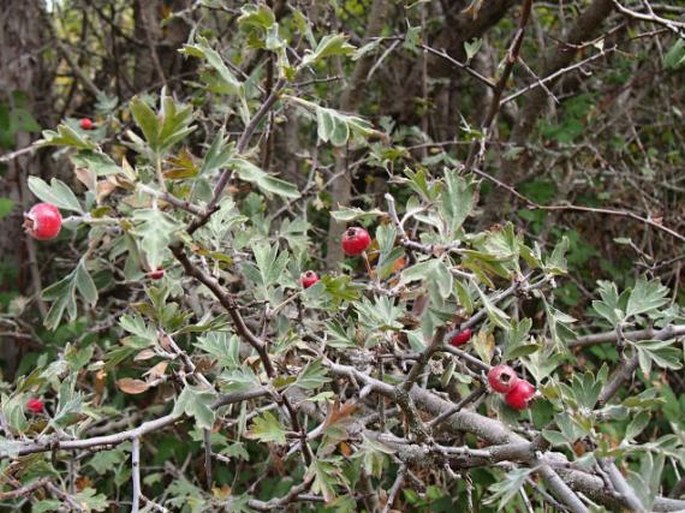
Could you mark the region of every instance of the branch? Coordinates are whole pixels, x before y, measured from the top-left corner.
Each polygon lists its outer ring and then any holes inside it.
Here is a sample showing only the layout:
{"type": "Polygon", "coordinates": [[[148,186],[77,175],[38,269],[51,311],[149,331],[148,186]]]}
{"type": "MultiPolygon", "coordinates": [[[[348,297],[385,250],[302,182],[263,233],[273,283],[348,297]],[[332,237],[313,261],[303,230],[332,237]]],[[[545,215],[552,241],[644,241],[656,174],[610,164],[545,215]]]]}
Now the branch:
{"type": "MultiPolygon", "coordinates": [[[[236,149],[237,153],[243,153],[247,148],[259,124],[277,101],[285,87],[286,83],[285,79],[282,78],[277,81],[269,95],[259,109],[246,126],[237,144],[236,149]]],[[[207,223],[215,211],[223,192],[231,178],[233,173],[231,169],[227,169],[222,172],[214,188],[212,198],[206,208],[206,213],[200,218],[193,221],[189,226],[187,231],[192,235],[195,231],[207,223]]]]}
{"type": "Polygon", "coordinates": [[[603,406],[607,402],[616,394],[626,380],[630,378],[638,367],[639,359],[635,354],[632,358],[622,361],[620,365],[612,374],[600,392],[597,403],[599,407],[603,406]]]}
{"type": "MultiPolygon", "coordinates": [[[[12,441],[7,443],[5,448],[0,453],[0,458],[15,456],[21,456],[36,453],[60,450],[75,450],[102,447],[115,446],[132,439],[141,437],[171,425],[180,418],[175,415],[169,414],[159,418],[144,422],[137,427],[114,434],[74,440],[63,440],[47,437],[37,441],[16,442],[12,441]]],[[[260,387],[250,391],[227,394],[217,399],[212,405],[212,409],[217,409],[222,406],[268,395],[270,393],[266,388],[260,387]]]]}
{"type": "Polygon", "coordinates": [[[140,472],[140,438],[135,436],[132,440],[131,462],[132,468],[132,476],[133,492],[131,513],[138,513],[141,493],[140,472]]]}
{"type": "Polygon", "coordinates": [[[388,493],[387,501],[381,512],[382,513],[389,513],[396,498],[403,485],[407,469],[406,465],[401,465],[398,470],[396,478],[388,493]]]}
{"type": "Polygon", "coordinates": [[[237,333],[240,337],[253,347],[258,354],[266,372],[269,377],[273,377],[275,372],[267,351],[265,342],[258,338],[248,327],[238,309],[239,308],[233,296],[224,289],[219,283],[217,279],[202,270],[191,262],[180,245],[171,247],[172,253],[181,264],[188,275],[195,278],[209,289],[228,313],[232,320],[237,333]]]}
{"type": "MultiPolygon", "coordinates": [[[[568,490],[587,495],[597,502],[612,507],[629,507],[624,498],[607,493],[602,479],[586,472],[569,468],[569,462],[563,454],[555,452],[546,452],[541,459],[535,456],[536,446],[498,421],[471,411],[461,411],[454,414],[445,421],[446,428],[453,433],[468,432],[489,443],[503,446],[499,451],[509,451],[509,459],[528,463],[537,468],[555,494],[571,508],[571,504],[578,509],[573,511],[583,511],[584,505],[576,503],[568,494],[568,490]],[[554,469],[554,475],[550,474],[547,466],[554,469]],[[558,482],[557,478],[564,480],[564,487],[558,482]]],[[[354,367],[335,363],[324,359],[324,363],[334,375],[344,377],[369,387],[372,391],[393,399],[395,387],[367,375],[354,367]]],[[[430,391],[414,386],[409,393],[415,404],[431,414],[437,416],[453,407],[453,403],[445,400],[430,391]]],[[[673,511],[685,508],[685,501],[677,501],[657,496],[654,507],[658,511],[673,511]]]]}
{"type": "Polygon", "coordinates": [[[500,101],[500,107],[526,93],[554,81],[561,76],[574,70],[582,67],[592,62],[601,58],[605,58],[607,54],[616,50],[618,46],[614,45],[599,52],[573,65],[562,68],[531,84],[518,91],[507,96],[500,101]]]}
{"type": "Polygon", "coordinates": [[[646,511],[644,506],[611,459],[600,459],[599,464],[609,477],[609,479],[616,490],[619,493],[623,496],[628,504],[631,511],[637,513],[645,513],[646,511]]]}
{"type": "Polygon", "coordinates": [[[446,330],[444,327],[440,327],[436,331],[430,343],[423,352],[420,353],[417,360],[412,367],[405,381],[400,385],[404,392],[409,392],[418,379],[428,363],[433,354],[439,350],[443,341],[446,330]]]}
{"type": "Polygon", "coordinates": [[[33,153],[37,148],[37,146],[31,145],[20,149],[0,156],[0,163],[7,162],[27,153],[33,153]]]}
{"type": "Polygon", "coordinates": [[[677,36],[684,37],[685,35],[685,23],[667,19],[657,16],[648,6],[649,14],[643,14],[629,9],[621,5],[621,3],[617,0],[611,0],[618,11],[634,19],[658,24],[663,26],[674,32],[677,36]]]}
{"type": "MultiPolygon", "coordinates": [[[[685,335],[685,325],[670,325],[660,329],[655,329],[651,328],[626,332],[622,333],[624,337],[632,341],[647,340],[666,340],[680,336],[685,335]]],[[[583,347],[609,342],[617,342],[617,334],[615,330],[612,331],[601,333],[582,336],[568,343],[568,348],[583,347]]]]}
{"type": "Polygon", "coordinates": [[[485,143],[489,135],[490,130],[500,108],[500,101],[508,80],[518,59],[526,26],[528,22],[532,8],[532,0],[523,0],[518,27],[507,52],[504,69],[495,86],[492,100],[486,116],[481,125],[483,136],[481,140],[474,140],[470,148],[465,164],[466,169],[472,168],[476,159],[481,160],[484,158],[485,143]],[[478,151],[479,146],[483,151],[478,151]]]}
{"type": "Polygon", "coordinates": [[[446,60],[458,68],[463,70],[489,88],[494,89],[496,88],[496,84],[470,66],[459,61],[450,56],[444,49],[440,50],[435,49],[427,45],[419,44],[418,46],[427,52],[442,58],[446,60]]]}
{"type": "Polygon", "coordinates": [[[538,471],[545,480],[558,499],[562,502],[574,513],[588,513],[589,509],[584,505],[578,496],[561,478],[549,465],[543,463],[538,467],[538,471]]]}
{"type": "Polygon", "coordinates": [[[474,167],[470,171],[496,184],[527,204],[528,208],[549,211],[570,211],[585,212],[631,218],[664,232],[685,243],[685,236],[666,226],[649,218],[643,217],[631,211],[625,210],[606,208],[600,208],[572,205],[541,205],[517,191],[514,187],[497,179],[485,172],[474,167]]]}

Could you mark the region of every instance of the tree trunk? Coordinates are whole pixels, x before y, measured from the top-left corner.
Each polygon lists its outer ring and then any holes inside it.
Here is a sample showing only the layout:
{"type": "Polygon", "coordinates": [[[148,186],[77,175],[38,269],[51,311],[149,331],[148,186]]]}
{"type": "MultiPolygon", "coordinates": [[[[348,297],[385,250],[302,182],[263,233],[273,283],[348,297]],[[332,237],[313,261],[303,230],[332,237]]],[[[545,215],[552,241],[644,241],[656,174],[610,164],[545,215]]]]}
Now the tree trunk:
{"type": "MultiPolygon", "coordinates": [[[[50,116],[53,110],[50,91],[52,75],[43,58],[42,51],[49,46],[46,35],[50,33],[45,26],[45,19],[42,12],[43,4],[40,0],[27,0],[20,5],[14,0],[0,0],[0,12],[4,14],[0,19],[0,110],[7,114],[9,124],[0,140],[0,146],[4,154],[28,148],[36,138],[40,127],[51,123],[50,116]]],[[[12,294],[33,294],[41,313],[45,314],[45,305],[40,299],[42,284],[36,261],[36,248],[33,240],[25,236],[22,229],[23,213],[35,201],[27,191],[26,182],[29,175],[41,175],[43,168],[38,155],[30,150],[7,156],[0,164],[0,170],[3,178],[0,182],[0,197],[12,201],[12,208],[8,215],[0,219],[0,253],[3,258],[0,274],[2,278],[1,292],[12,294]]],[[[0,339],[0,358],[4,361],[6,374],[12,376],[20,357],[20,338],[5,336],[0,339]]]]}
{"type": "MultiPolygon", "coordinates": [[[[361,104],[367,75],[373,63],[373,57],[368,55],[358,60],[349,82],[343,92],[340,103],[340,109],[345,112],[357,112],[361,104]]],[[[339,176],[331,183],[331,191],[333,204],[332,208],[349,205],[351,198],[352,175],[347,168],[347,159],[346,152],[342,149],[336,149],[335,158],[335,175],[339,176]]],[[[326,262],[327,268],[332,269],[341,261],[343,254],[340,242],[345,226],[331,219],[328,232],[326,262]]],[[[367,39],[380,35],[387,13],[389,4],[388,0],[375,0],[369,12],[369,19],[366,36],[367,39]]]]}

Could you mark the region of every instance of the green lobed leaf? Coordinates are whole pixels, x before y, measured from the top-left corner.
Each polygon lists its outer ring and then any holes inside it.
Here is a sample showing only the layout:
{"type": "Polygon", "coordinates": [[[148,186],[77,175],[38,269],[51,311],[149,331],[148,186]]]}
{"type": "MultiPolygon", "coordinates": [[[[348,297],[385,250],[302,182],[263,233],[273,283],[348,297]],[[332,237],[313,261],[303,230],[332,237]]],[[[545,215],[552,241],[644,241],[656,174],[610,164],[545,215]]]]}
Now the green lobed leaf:
{"type": "Polygon", "coordinates": [[[181,223],[167,214],[156,208],[146,208],[134,210],[132,217],[135,227],[129,232],[136,236],[141,250],[145,254],[148,265],[152,268],[161,268],[164,257],[168,252],[167,248],[176,238],[176,234],[184,227],[181,223]]]}
{"type": "Polygon", "coordinates": [[[331,381],[331,379],[327,377],[327,368],[322,364],[321,360],[318,359],[311,362],[298,374],[297,379],[294,385],[305,390],[314,390],[331,381]]]}
{"type": "Polygon", "coordinates": [[[668,297],[670,291],[657,280],[648,281],[643,278],[639,278],[632,290],[628,299],[626,309],[626,317],[632,317],[640,314],[649,313],[653,313],[670,301],[668,297]]]}
{"type": "Polygon", "coordinates": [[[80,213],[84,212],[78,200],[72,190],[63,182],[53,177],[49,185],[39,177],[35,176],[29,176],[27,182],[29,188],[34,195],[44,202],[52,204],[62,209],[74,211],[80,213]]]}
{"type": "Polygon", "coordinates": [[[321,39],[315,50],[306,52],[300,64],[301,67],[309,66],[325,58],[336,55],[350,55],[355,51],[355,47],[351,45],[347,42],[348,36],[344,34],[328,34],[321,39]]]}
{"type": "Polygon", "coordinates": [[[268,196],[272,193],[287,198],[296,199],[301,196],[296,186],[288,182],[275,177],[267,173],[255,165],[245,159],[232,158],[228,164],[235,169],[237,174],[240,179],[254,184],[263,192],[268,196]]]}
{"type": "Polygon", "coordinates": [[[276,416],[271,411],[266,411],[259,416],[254,418],[251,428],[246,434],[249,438],[253,438],[263,442],[274,442],[280,444],[285,444],[286,442],[285,429],[284,428],[276,416]]]}
{"type": "Polygon", "coordinates": [[[197,44],[186,44],[179,52],[186,55],[204,59],[217,73],[226,88],[227,94],[243,94],[242,84],[234,74],[224,62],[220,54],[215,50],[210,47],[206,38],[199,36],[196,38],[197,44]]]}

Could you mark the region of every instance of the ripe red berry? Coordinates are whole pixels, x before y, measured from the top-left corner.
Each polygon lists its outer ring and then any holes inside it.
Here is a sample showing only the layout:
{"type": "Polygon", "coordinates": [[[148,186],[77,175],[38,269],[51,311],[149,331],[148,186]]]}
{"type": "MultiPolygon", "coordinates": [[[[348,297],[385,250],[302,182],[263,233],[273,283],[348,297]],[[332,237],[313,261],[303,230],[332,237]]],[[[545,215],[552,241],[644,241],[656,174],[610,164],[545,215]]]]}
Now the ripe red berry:
{"type": "Polygon", "coordinates": [[[312,286],[320,280],[319,276],[313,271],[309,270],[302,273],[300,277],[300,281],[302,288],[306,289],[312,286]]]}
{"type": "Polygon", "coordinates": [[[166,271],[162,268],[158,268],[153,270],[148,273],[148,277],[153,280],[158,280],[164,277],[166,271]]]}
{"type": "Polygon", "coordinates": [[[491,368],[487,375],[488,381],[492,389],[500,393],[509,393],[518,383],[519,379],[515,371],[507,365],[498,365],[491,368]]]}
{"type": "Polygon", "coordinates": [[[516,410],[522,410],[528,407],[535,394],[536,390],[534,386],[525,380],[519,379],[517,383],[511,391],[505,395],[505,403],[516,410]]]}
{"type": "Polygon", "coordinates": [[[355,256],[360,254],[368,248],[371,242],[370,235],[366,229],[359,227],[350,227],[344,232],[341,242],[342,248],[345,254],[349,256],[355,256]]]}
{"type": "Polygon", "coordinates": [[[80,127],[84,130],[91,130],[93,127],[93,121],[89,118],[82,118],[79,123],[80,123],[80,127]]]}
{"type": "Polygon", "coordinates": [[[468,342],[472,336],[473,332],[470,328],[466,328],[453,336],[449,343],[453,346],[456,347],[462,346],[468,342]]]}
{"type": "Polygon", "coordinates": [[[26,406],[29,412],[34,414],[38,414],[44,411],[44,404],[42,400],[37,398],[32,398],[27,401],[26,406]]]}
{"type": "Polygon", "coordinates": [[[31,208],[29,212],[24,214],[25,219],[24,226],[27,233],[34,238],[38,240],[49,240],[57,237],[61,229],[62,221],[62,217],[58,208],[54,205],[47,203],[38,203],[31,208]]]}

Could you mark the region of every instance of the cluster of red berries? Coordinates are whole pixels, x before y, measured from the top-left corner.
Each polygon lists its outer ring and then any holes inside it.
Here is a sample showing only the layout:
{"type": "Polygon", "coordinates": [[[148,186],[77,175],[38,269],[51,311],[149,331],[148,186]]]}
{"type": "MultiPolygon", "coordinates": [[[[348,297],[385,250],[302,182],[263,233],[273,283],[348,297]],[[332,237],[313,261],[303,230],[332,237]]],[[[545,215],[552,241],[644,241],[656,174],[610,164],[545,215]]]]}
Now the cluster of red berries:
{"type": "Polygon", "coordinates": [[[522,410],[527,408],[534,397],[536,392],[535,387],[527,381],[519,378],[514,370],[508,365],[501,364],[493,367],[489,370],[487,376],[489,385],[494,391],[505,394],[505,403],[512,408],[518,410],[522,410]]]}
{"type": "MultiPolygon", "coordinates": [[[[527,381],[519,378],[514,370],[509,365],[497,365],[489,370],[487,377],[490,387],[495,391],[499,393],[505,394],[505,403],[516,410],[522,410],[527,408],[532,400],[536,392],[535,387],[527,381]]],[[[458,332],[449,340],[449,344],[455,347],[461,346],[467,343],[471,338],[473,333],[470,328],[466,328],[458,332]]]]}
{"type": "MultiPolygon", "coordinates": [[[[341,245],[344,253],[349,256],[357,256],[363,253],[369,246],[371,242],[371,238],[369,232],[365,229],[361,227],[350,227],[345,232],[341,240],[341,245]]],[[[301,286],[306,289],[317,283],[320,279],[318,275],[312,270],[307,270],[301,274],[300,279],[301,286]]]]}

